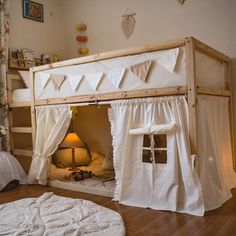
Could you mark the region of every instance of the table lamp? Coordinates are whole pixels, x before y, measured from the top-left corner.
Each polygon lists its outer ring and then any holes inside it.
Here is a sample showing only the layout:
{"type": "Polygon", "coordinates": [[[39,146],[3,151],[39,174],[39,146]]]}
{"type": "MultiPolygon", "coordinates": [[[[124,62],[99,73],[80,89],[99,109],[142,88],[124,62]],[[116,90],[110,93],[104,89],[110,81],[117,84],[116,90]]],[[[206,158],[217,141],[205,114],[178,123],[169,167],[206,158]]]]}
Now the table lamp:
{"type": "Polygon", "coordinates": [[[71,148],[72,152],[72,166],[69,170],[73,171],[77,169],[75,161],[75,148],[80,147],[84,147],[84,145],[80,138],[79,137],[76,133],[68,133],[66,137],[64,139],[60,145],[61,148],[71,148]]]}

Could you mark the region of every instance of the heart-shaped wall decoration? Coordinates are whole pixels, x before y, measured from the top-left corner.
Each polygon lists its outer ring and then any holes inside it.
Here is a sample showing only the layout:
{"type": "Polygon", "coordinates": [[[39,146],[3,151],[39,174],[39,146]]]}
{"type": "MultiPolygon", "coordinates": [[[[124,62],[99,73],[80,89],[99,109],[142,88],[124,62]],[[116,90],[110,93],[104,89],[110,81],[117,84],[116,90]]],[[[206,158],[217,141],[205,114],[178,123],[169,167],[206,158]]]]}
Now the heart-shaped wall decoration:
{"type": "Polygon", "coordinates": [[[185,1],[186,0],[178,0],[179,3],[183,5],[185,1]]]}
{"type": "Polygon", "coordinates": [[[121,27],[124,34],[127,40],[128,39],[129,39],[132,34],[134,30],[135,24],[135,20],[134,16],[137,14],[132,12],[131,13],[130,9],[126,9],[126,12],[122,15],[123,19],[121,23],[121,27]]]}

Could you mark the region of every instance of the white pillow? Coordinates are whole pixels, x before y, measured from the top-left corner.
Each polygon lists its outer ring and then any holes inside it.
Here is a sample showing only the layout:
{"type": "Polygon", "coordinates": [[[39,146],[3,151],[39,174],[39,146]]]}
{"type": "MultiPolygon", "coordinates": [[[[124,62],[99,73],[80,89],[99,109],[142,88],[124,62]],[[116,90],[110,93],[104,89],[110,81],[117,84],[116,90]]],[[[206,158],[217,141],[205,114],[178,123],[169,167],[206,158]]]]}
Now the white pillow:
{"type": "Polygon", "coordinates": [[[18,71],[23,80],[26,87],[29,88],[30,88],[30,75],[29,71],[18,71]]]}

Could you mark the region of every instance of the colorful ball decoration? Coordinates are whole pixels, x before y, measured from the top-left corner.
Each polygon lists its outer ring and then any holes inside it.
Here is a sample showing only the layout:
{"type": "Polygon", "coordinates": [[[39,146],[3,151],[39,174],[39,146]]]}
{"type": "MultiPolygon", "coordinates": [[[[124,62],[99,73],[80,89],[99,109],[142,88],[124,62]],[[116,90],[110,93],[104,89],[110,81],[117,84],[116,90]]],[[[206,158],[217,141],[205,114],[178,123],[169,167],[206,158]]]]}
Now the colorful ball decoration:
{"type": "Polygon", "coordinates": [[[87,55],[89,53],[89,49],[86,47],[80,47],[82,48],[78,48],[77,52],[82,55],[87,55]]]}
{"type": "Polygon", "coordinates": [[[82,23],[80,24],[76,24],[75,28],[79,31],[85,31],[87,29],[87,25],[82,23]]]}
{"type": "Polygon", "coordinates": [[[88,37],[84,35],[78,35],[76,38],[77,41],[82,43],[86,43],[88,41],[88,37]]]}

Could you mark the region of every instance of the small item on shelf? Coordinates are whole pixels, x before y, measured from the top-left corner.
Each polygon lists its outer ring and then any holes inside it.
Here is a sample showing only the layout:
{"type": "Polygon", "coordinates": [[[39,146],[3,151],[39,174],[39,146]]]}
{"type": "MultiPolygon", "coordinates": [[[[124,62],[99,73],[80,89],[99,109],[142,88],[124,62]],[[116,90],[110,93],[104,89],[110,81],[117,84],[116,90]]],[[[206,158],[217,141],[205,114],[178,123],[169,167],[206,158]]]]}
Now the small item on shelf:
{"type": "Polygon", "coordinates": [[[41,60],[43,64],[50,63],[52,63],[52,55],[48,54],[42,54],[41,56],[41,60]]]}
{"type": "Polygon", "coordinates": [[[59,60],[59,55],[58,54],[54,54],[53,56],[52,54],[52,60],[53,64],[54,62],[58,62],[59,60]]]}

